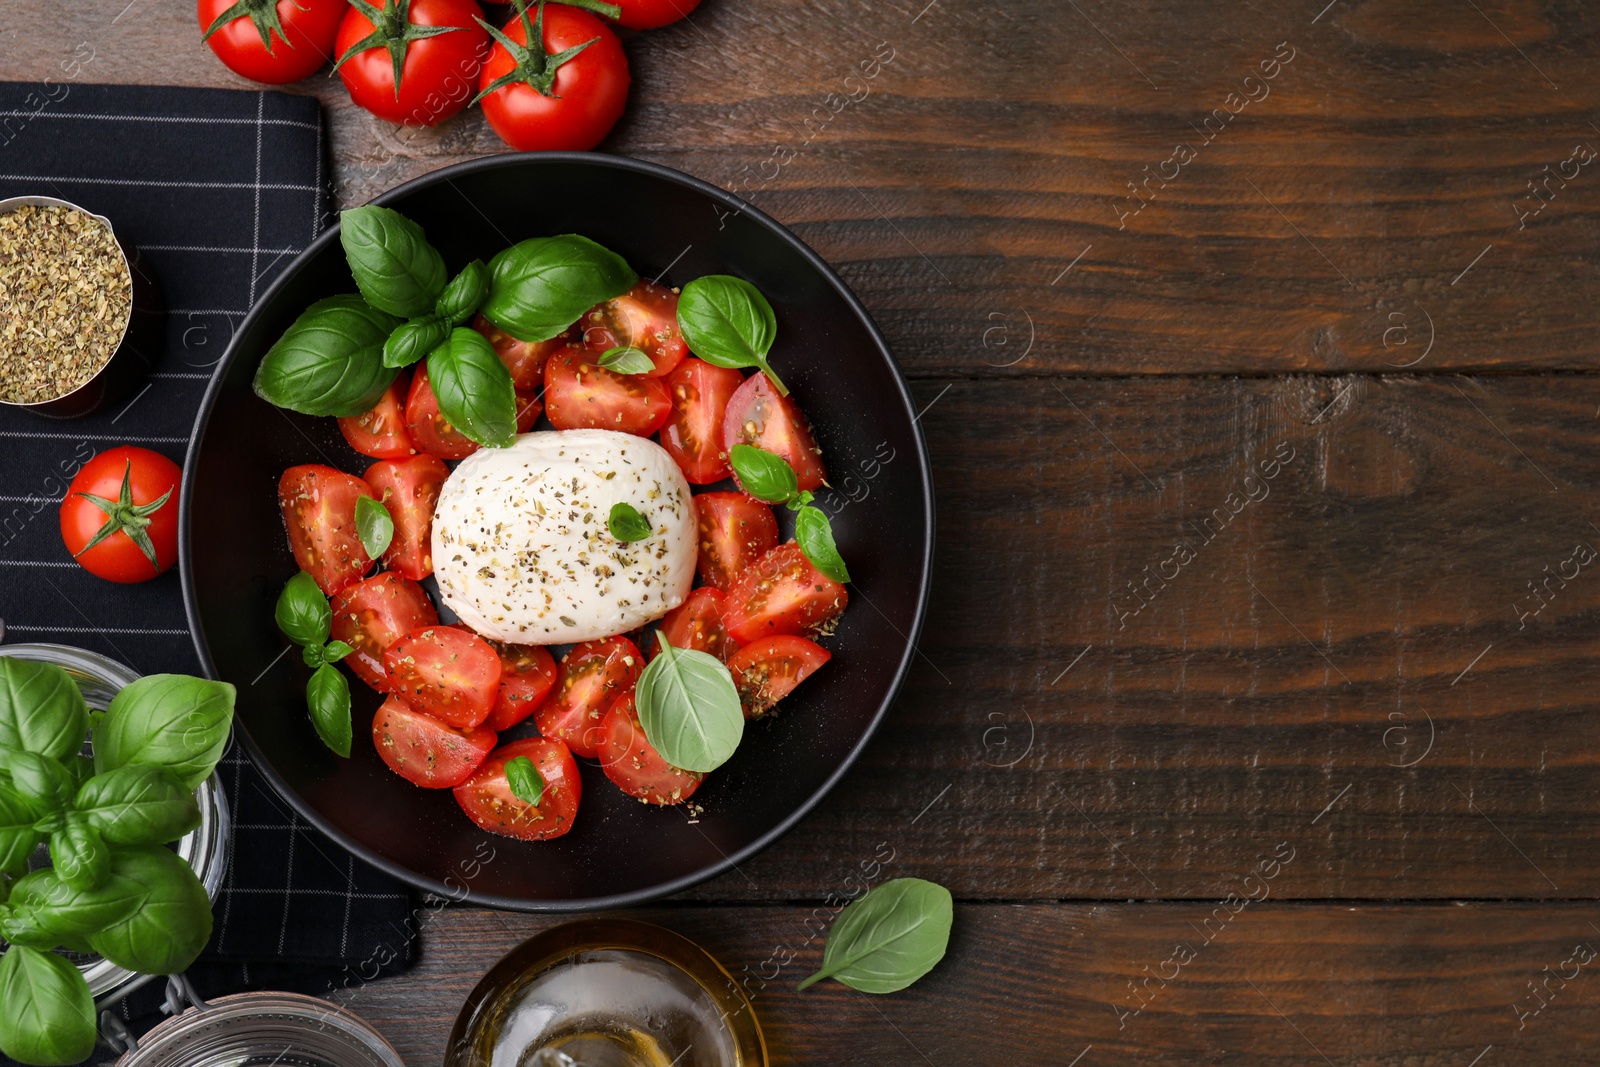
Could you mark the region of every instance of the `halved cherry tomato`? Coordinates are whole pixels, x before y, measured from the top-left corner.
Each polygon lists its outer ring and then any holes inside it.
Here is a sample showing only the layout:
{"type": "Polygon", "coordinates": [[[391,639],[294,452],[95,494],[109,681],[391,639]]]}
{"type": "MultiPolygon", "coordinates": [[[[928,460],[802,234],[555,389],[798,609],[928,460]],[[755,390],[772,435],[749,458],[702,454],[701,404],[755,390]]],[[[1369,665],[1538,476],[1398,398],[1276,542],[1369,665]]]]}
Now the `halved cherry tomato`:
{"type": "Polygon", "coordinates": [[[829,632],[829,624],[846,608],[848,597],[845,587],[815,570],[795,543],[790,542],[773,549],[741,574],[727,592],[728,607],[723,619],[730,638],[743,644],[750,644],[761,638],[781,634],[805,635],[829,632]]]}
{"type": "Polygon", "coordinates": [[[681,468],[690,483],[698,485],[713,483],[729,476],[731,470],[722,441],[722,423],[729,400],[744,382],[738,370],[719,367],[691,357],[682,361],[666,378],[673,408],[661,432],[661,444],[681,468]]]}
{"type": "Polygon", "coordinates": [[[474,774],[455,788],[454,795],[464,812],[481,828],[490,832],[531,841],[546,840],[561,836],[571,829],[581,800],[582,786],[577,765],[565,744],[544,737],[510,742],[494,752],[474,774]],[[505,764],[518,756],[525,756],[532,761],[543,780],[542,796],[537,806],[519,798],[512,792],[505,775],[505,764]]]}
{"type": "Polygon", "coordinates": [[[401,698],[390,694],[374,717],[371,733],[378,754],[391,769],[414,784],[426,788],[452,788],[468,778],[487,758],[499,740],[494,730],[482,727],[466,730],[458,730],[412,708],[401,698]]]}
{"type": "Polygon", "coordinates": [[[394,523],[394,535],[382,558],[387,567],[409,579],[419,580],[432,573],[431,528],[435,508],[441,488],[449,473],[444,463],[435,456],[423,454],[404,460],[383,460],[372,465],[365,473],[365,480],[388,511],[394,523]]]}
{"type": "Polygon", "coordinates": [[[666,385],[661,379],[635,375],[621,375],[599,367],[593,361],[595,354],[580,348],[568,347],[550,358],[545,367],[545,401],[550,422],[557,429],[600,428],[647,436],[659,430],[671,413],[671,401],[666,385]]]}
{"type": "Polygon", "coordinates": [[[333,598],[331,636],[350,645],[355,650],[343,660],[367,685],[380,692],[388,692],[391,688],[384,664],[384,651],[407,631],[439,623],[436,610],[422,587],[391,572],[382,572],[349,587],[333,598]]]}
{"type": "Polygon", "coordinates": [[[568,333],[548,340],[536,342],[523,342],[501,331],[487,320],[482,314],[477,314],[471,327],[487,339],[512,376],[515,389],[524,392],[535,392],[542,387],[544,366],[549,356],[567,345],[568,333]]]}
{"type": "Polygon", "coordinates": [[[644,667],[644,660],[637,647],[625,637],[616,636],[575,645],[560,662],[556,687],[535,712],[535,720],[541,735],[565,742],[577,756],[594,758],[599,743],[601,718],[620,697],[631,692],[644,667]]]}
{"type": "Polygon", "coordinates": [[[688,354],[687,344],[682,338],[677,321],[678,294],[671,289],[642,279],[626,293],[597,305],[582,316],[576,325],[581,331],[581,345],[596,353],[603,353],[615,347],[632,347],[651,357],[655,367],[642,375],[646,377],[664,377],[674,370],[688,354]]]}
{"type": "Polygon", "coordinates": [[[664,806],[682,803],[695,793],[705,774],[683,770],[669,765],[651,744],[645,734],[637,714],[633,694],[629,693],[620,698],[603,717],[598,755],[605,775],[625,793],[648,803],[664,806]]]}
{"type": "Polygon", "coordinates": [[[407,430],[414,446],[419,450],[442,459],[457,460],[472,454],[480,447],[451,425],[439,410],[437,398],[430,384],[425,364],[418,364],[410,386],[405,408],[407,430]]]}
{"type": "Polygon", "coordinates": [[[740,492],[711,492],[695,495],[693,499],[696,512],[698,553],[697,568],[701,581],[725,592],[742,573],[779,543],[779,530],[772,508],[740,492]]]}
{"type": "Polygon", "coordinates": [[[279,482],[279,503],[294,556],[299,568],[312,576],[324,593],[332,596],[362,578],[373,565],[359,539],[355,518],[356,501],[362,496],[377,496],[362,479],[322,465],[302,465],[286,469],[279,482]]]}
{"type": "Polygon", "coordinates": [[[353,449],[365,455],[380,459],[403,459],[417,452],[406,429],[404,403],[409,383],[409,372],[402,371],[371,410],[359,416],[338,418],[338,422],[341,432],[353,449]]]}
{"type": "Polygon", "coordinates": [[[519,390],[515,391],[517,409],[516,414],[516,425],[519,433],[525,433],[531,430],[543,410],[543,405],[538,392],[519,390]]]}
{"type": "Polygon", "coordinates": [[[722,427],[722,443],[724,451],[739,443],[758,446],[785,459],[796,472],[799,490],[815,490],[825,482],[826,472],[808,422],[793,399],[779,394],[764,373],[759,372],[746,379],[729,400],[722,427]]]}
{"type": "Polygon", "coordinates": [[[500,657],[502,669],[500,690],[495,705],[484,725],[496,731],[504,731],[528,718],[539,706],[554,687],[557,676],[556,664],[548,650],[540,646],[503,644],[491,642],[500,657]]]}
{"type": "MultiPolygon", "coordinates": [[[[739,648],[728,637],[722,621],[727,606],[723,593],[710,586],[703,586],[693,590],[683,604],[667,613],[660,621],[660,631],[674,648],[685,648],[705,652],[727,662],[739,648]]],[[[650,659],[659,651],[659,644],[652,643],[650,659]]]]}
{"type": "Polygon", "coordinates": [[[457,627],[436,625],[410,630],[391,644],[384,653],[385,668],[394,692],[402,697],[415,709],[431,715],[452,726],[469,729],[482,723],[492,710],[498,694],[502,666],[498,654],[483,638],[457,627]]]}
{"type": "Polygon", "coordinates": [[[831,658],[830,653],[812,641],[794,635],[778,635],[764,638],[746,646],[730,659],[729,666],[747,719],[761,716],[788,694],[802,681],[831,658]]]}

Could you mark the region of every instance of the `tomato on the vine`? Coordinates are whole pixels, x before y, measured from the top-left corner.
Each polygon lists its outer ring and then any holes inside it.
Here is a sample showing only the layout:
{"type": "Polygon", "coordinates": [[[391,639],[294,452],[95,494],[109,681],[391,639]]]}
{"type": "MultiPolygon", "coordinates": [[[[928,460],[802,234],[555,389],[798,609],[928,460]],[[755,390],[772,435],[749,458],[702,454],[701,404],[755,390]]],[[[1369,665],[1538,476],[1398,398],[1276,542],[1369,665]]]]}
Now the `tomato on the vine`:
{"type": "Polygon", "coordinates": [[[380,7],[363,0],[349,0],[350,6],[337,34],[338,72],[355,103],[379,117],[395,123],[418,126],[432,126],[457,113],[469,103],[490,43],[476,0],[380,0],[380,7]]]}
{"type": "Polygon", "coordinates": [[[595,15],[568,5],[540,3],[531,23],[525,9],[503,30],[489,30],[497,42],[482,68],[478,98],[488,122],[505,143],[518,150],[590,150],[603,139],[623,113],[630,81],[627,59],[615,32],[595,15]]]}
{"type": "Polygon", "coordinates": [[[198,0],[198,16],[204,41],[228,68],[250,80],[270,84],[284,84],[301,80],[321,68],[332,56],[336,35],[349,8],[347,0],[198,0]]]}
{"type": "Polygon", "coordinates": [[[90,573],[117,583],[134,583],[149,580],[170,569],[177,559],[179,466],[164,455],[139,447],[123,446],[107,450],[94,457],[75,475],[61,504],[59,519],[62,538],[73,558],[90,573]]]}

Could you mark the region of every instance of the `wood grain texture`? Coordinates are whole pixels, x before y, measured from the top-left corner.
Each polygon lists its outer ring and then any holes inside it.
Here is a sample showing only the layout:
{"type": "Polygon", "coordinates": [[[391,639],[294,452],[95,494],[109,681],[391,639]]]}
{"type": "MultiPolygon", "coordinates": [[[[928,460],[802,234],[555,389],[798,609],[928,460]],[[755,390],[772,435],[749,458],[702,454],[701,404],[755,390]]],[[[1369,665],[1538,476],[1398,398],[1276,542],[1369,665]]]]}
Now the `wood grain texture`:
{"type": "MultiPolygon", "coordinates": [[[[1336,0],[1319,18],[1323,0],[1224,9],[1165,0],[1037,4],[1000,0],[975,5],[776,0],[750,5],[710,0],[686,23],[629,39],[635,86],[630,113],[602,148],[666,163],[740,192],[793,228],[841,270],[881,324],[913,375],[1156,374],[1590,367],[1600,348],[1587,313],[1599,297],[1600,163],[1568,163],[1579,145],[1596,152],[1595,20],[1579,0],[1336,0]]],[[[190,4],[136,0],[110,24],[111,3],[73,7],[15,2],[0,12],[0,78],[59,77],[58,64],[82,41],[97,50],[85,79],[246,87],[201,45],[190,4]]],[[[292,90],[317,93],[329,110],[339,196],[348,205],[445,164],[504,149],[476,111],[426,131],[394,129],[352,107],[337,81],[318,74],[292,90]]]]}
{"type": "MultiPolygon", "coordinates": [[[[826,1064],[832,1067],[918,1067],[986,1063],[1041,1067],[1228,1062],[1298,1067],[1335,1063],[1382,1067],[1465,1067],[1492,1046],[1479,1065],[1593,1064],[1600,1025],[1598,963],[1576,964],[1600,949],[1600,908],[1590,905],[1457,904],[1426,906],[1279,905],[1268,898],[1217,917],[1209,905],[959,906],[949,953],[935,971],[914,987],[889,997],[869,997],[828,981],[796,994],[792,984],[818,966],[823,941],[807,933],[812,907],[676,907],[630,912],[698,940],[752,991],[774,1066],[826,1064]]],[[[413,973],[341,994],[341,1001],[381,1027],[410,1064],[440,1063],[455,1011],[478,979],[503,953],[554,920],[448,909],[430,918],[429,950],[413,973]]]]}

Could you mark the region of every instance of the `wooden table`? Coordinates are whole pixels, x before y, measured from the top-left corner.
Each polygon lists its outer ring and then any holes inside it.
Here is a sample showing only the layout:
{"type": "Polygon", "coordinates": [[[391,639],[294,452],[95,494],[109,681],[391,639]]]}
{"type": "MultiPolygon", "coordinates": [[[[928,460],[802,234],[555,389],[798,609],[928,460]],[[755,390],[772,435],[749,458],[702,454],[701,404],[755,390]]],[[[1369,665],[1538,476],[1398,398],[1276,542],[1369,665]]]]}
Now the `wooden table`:
{"type": "MultiPolygon", "coordinates": [[[[630,40],[635,99],[607,150],[660,161],[746,194],[834,263],[884,327],[922,405],[941,509],[933,607],[906,693],[858,769],[799,829],[745,868],[640,913],[705,942],[753,988],[777,1064],[1524,1064],[1600,1062],[1600,975],[1589,974],[1600,938],[1600,738],[1592,654],[1600,612],[1600,378],[1595,377],[1600,197],[1597,18],[1581,0],[1306,0],[1270,5],[1144,1],[708,1],[690,22],[630,40]],[[948,884],[960,903],[948,960],[911,991],[872,999],[831,983],[793,993],[822,950],[816,920],[867,880],[915,874],[948,884]]],[[[199,44],[191,5],[154,0],[69,5],[12,0],[0,20],[3,76],[44,77],[83,40],[95,47],[95,80],[241,86],[199,44]]],[[[553,920],[451,908],[424,916],[424,954],[415,972],[350,997],[416,1065],[437,1063],[461,996],[505,949],[553,920]]],[[[384,127],[319,75],[298,87],[325,100],[345,205],[450,162],[502,149],[475,113],[426,132],[384,127]]]]}

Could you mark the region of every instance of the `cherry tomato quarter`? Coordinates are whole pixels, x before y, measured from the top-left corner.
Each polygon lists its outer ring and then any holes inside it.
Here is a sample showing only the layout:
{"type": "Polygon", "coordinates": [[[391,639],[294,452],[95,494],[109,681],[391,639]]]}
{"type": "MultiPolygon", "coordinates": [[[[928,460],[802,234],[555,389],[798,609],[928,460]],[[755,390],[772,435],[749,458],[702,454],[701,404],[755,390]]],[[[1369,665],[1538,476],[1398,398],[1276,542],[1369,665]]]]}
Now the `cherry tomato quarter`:
{"type": "Polygon", "coordinates": [[[350,645],[354,651],[342,660],[370,687],[380,692],[388,692],[391,687],[384,664],[384,652],[404,633],[439,623],[435,608],[420,585],[391,572],[383,572],[346,588],[331,600],[332,622],[331,637],[350,645]]]}
{"type": "Polygon", "coordinates": [[[593,362],[594,354],[579,348],[568,347],[549,359],[545,367],[545,401],[548,418],[556,429],[600,428],[647,436],[659,430],[671,414],[671,403],[667,387],[662,379],[618,374],[598,366],[593,362]]]}
{"type": "Polygon", "coordinates": [[[462,730],[451,727],[430,716],[415,710],[399,697],[390,694],[373,718],[371,734],[377,753],[394,772],[422,788],[452,788],[465,780],[483,764],[498,742],[496,732],[484,727],[462,730]]]}
{"type": "Polygon", "coordinates": [[[660,433],[661,444],[677,463],[690,483],[696,485],[710,484],[728,477],[732,473],[722,441],[722,425],[729,401],[745,380],[737,370],[715,366],[690,356],[681,362],[666,378],[673,408],[660,433]]]}
{"type": "Polygon", "coordinates": [[[170,569],[177,559],[179,489],[182,473],[178,465],[162,454],[130,445],[105,450],[92,458],[75,474],[61,503],[58,522],[65,547],[80,566],[103,579],[124,584],[147,581],[170,569]]]}
{"type": "Polygon", "coordinates": [[[479,98],[488,123],[508,146],[522,151],[591,149],[606,136],[624,111],[630,79],[628,63],[617,35],[600,19],[587,11],[557,3],[538,5],[533,15],[523,12],[494,35],[496,42],[481,72],[479,98]]]}
{"type": "Polygon", "coordinates": [[[441,460],[431,455],[419,455],[403,460],[382,460],[369,467],[364,478],[376,497],[387,509],[394,523],[394,535],[381,560],[387,567],[408,579],[419,580],[432,573],[431,530],[436,503],[449,471],[441,460]]]}
{"type": "Polygon", "coordinates": [[[389,645],[384,654],[384,665],[393,690],[415,709],[433,716],[451,726],[467,730],[481,724],[488,716],[497,699],[501,673],[499,654],[482,638],[458,627],[435,625],[409,631],[389,645]]]}
{"type": "Polygon", "coordinates": [[[512,742],[495,751],[471,777],[455,787],[454,796],[464,812],[481,828],[489,832],[530,841],[550,840],[571,830],[582,797],[582,785],[577,765],[566,745],[557,740],[534,738],[512,742]],[[504,772],[506,763],[520,756],[528,757],[544,782],[539,803],[534,805],[514,794],[504,772]]]}
{"type": "Polygon", "coordinates": [[[586,312],[576,325],[581,332],[581,344],[598,355],[618,347],[633,347],[650,357],[653,367],[644,377],[666,377],[689,355],[677,321],[678,294],[670,289],[650,281],[642,280],[626,293],[600,304],[586,312]]]}
{"type": "Polygon", "coordinates": [[[708,585],[726,591],[739,576],[779,543],[779,528],[771,507],[740,492],[710,492],[696,495],[693,500],[696,513],[698,553],[697,568],[700,579],[708,585]]]}
{"type": "Polygon", "coordinates": [[[541,704],[555,686],[557,675],[556,663],[548,650],[540,646],[502,644],[492,642],[502,662],[501,684],[495,705],[484,725],[496,731],[504,731],[526,720],[541,704]]]}
{"type": "Polygon", "coordinates": [[[337,419],[342,434],[353,449],[367,456],[378,459],[403,459],[417,453],[406,428],[405,403],[409,382],[409,372],[403,371],[389,387],[374,408],[358,416],[337,419]]]}
{"type": "Polygon", "coordinates": [[[728,663],[747,719],[762,716],[832,657],[829,652],[808,639],[792,635],[778,635],[760,639],[741,649],[728,663]]]}
{"type": "Polygon", "coordinates": [[[279,481],[279,503],[298,568],[310,574],[324,592],[332,597],[370,572],[373,563],[360,542],[355,519],[356,501],[364,496],[378,496],[362,479],[322,465],[304,465],[289,468],[279,481]]]}
{"type": "Polygon", "coordinates": [[[377,7],[363,2],[351,5],[337,33],[338,72],[354,103],[380,118],[404,125],[432,126],[459,112],[471,102],[482,64],[491,44],[488,34],[479,21],[483,12],[474,0],[378,0],[377,7]],[[448,31],[425,37],[419,29],[453,27],[448,31]],[[397,78],[392,48],[403,57],[397,78]]]}
{"type": "MultiPolygon", "coordinates": [[[[726,602],[722,593],[712,586],[703,586],[693,590],[683,604],[667,613],[660,621],[660,632],[674,648],[691,649],[708,653],[726,662],[738,651],[738,646],[729,639],[723,624],[726,602]]],[[[659,651],[659,643],[652,643],[651,660],[659,651]]]]}
{"type": "Polygon", "coordinates": [[[704,779],[704,774],[679,769],[668,764],[651,744],[645,734],[637,714],[633,694],[629,693],[620,698],[603,717],[598,756],[605,775],[625,793],[644,802],[660,806],[675,805],[690,798],[704,779]]]}
{"type": "Polygon", "coordinates": [[[562,740],[575,754],[585,758],[594,758],[598,749],[601,718],[619,698],[631,692],[644,666],[644,660],[634,643],[621,635],[575,645],[560,662],[555,689],[535,711],[535,721],[542,736],[562,740]]]}
{"type": "Polygon", "coordinates": [[[451,425],[439,409],[436,395],[432,389],[425,365],[418,363],[407,397],[405,408],[407,432],[417,449],[442,459],[462,459],[476,451],[479,446],[451,425]]]}
{"type": "Polygon", "coordinates": [[[826,634],[847,605],[848,594],[844,586],[821,574],[806,559],[797,544],[789,542],[771,550],[743,572],[728,590],[724,624],[731,639],[747,645],[765,637],[782,634],[801,636],[826,634]]]}
{"type": "Polygon", "coordinates": [[[477,314],[471,327],[487,339],[510,373],[517,391],[532,393],[542,388],[544,366],[550,355],[567,345],[567,335],[563,334],[545,341],[525,342],[512,337],[491,324],[482,314],[477,314]]]}
{"type": "Polygon", "coordinates": [[[349,8],[348,0],[247,0],[243,5],[234,0],[198,0],[198,16],[205,43],[231,71],[255,81],[268,84],[289,84],[311,75],[332,59],[336,36],[349,8]]]}
{"type": "Polygon", "coordinates": [[[792,397],[780,395],[765,374],[759,372],[747,378],[729,400],[723,422],[722,440],[724,451],[739,443],[757,446],[784,458],[796,472],[799,490],[815,490],[824,484],[826,473],[808,422],[792,397]]]}

